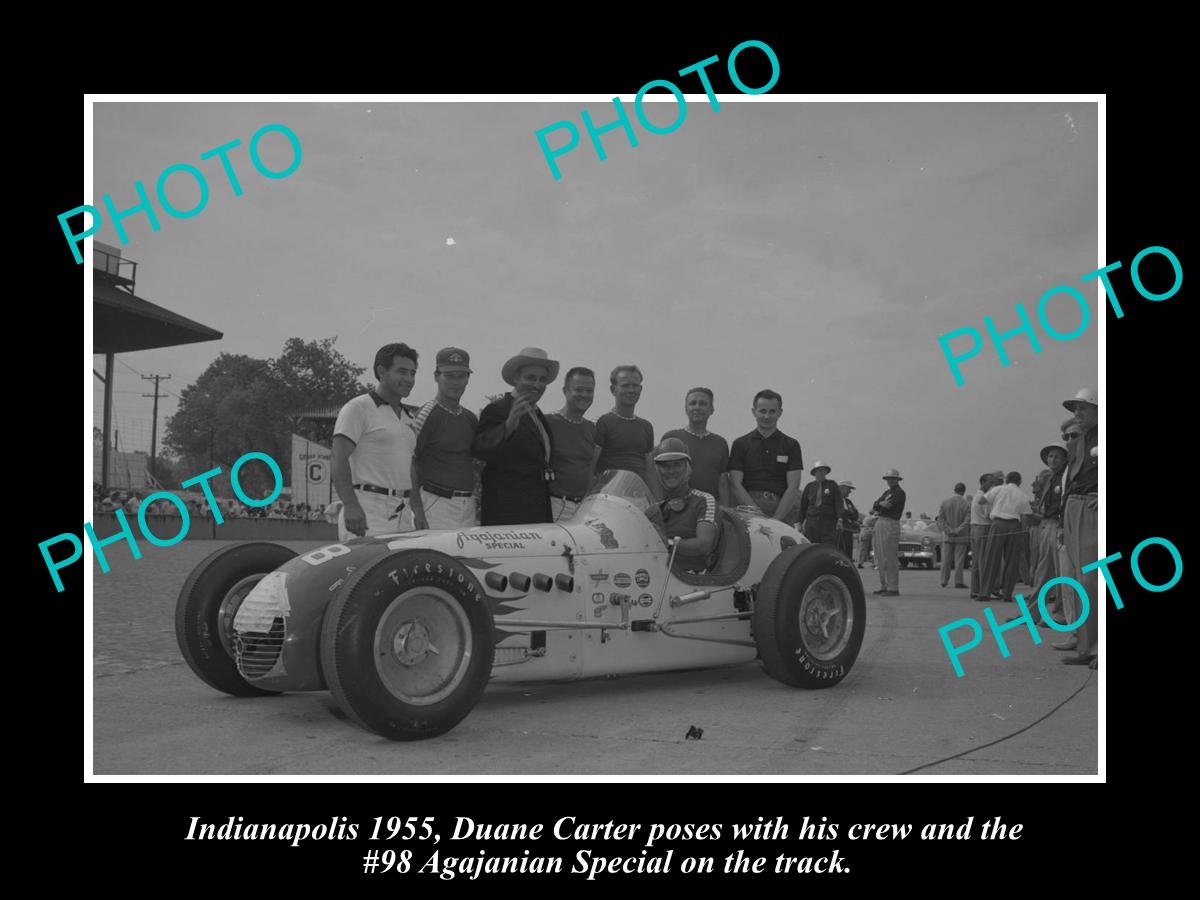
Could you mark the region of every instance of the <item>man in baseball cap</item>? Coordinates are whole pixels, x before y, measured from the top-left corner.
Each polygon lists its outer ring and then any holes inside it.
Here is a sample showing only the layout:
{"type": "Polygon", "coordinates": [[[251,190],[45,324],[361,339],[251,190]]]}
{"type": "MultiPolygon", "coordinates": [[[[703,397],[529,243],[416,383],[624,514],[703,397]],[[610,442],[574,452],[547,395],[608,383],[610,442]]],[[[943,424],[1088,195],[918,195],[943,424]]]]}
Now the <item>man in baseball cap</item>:
{"type": "Polygon", "coordinates": [[[654,463],[665,497],[657,504],[667,539],[679,539],[675,554],[675,564],[681,569],[698,574],[705,572],[713,563],[712,556],[717,544],[716,500],[712,495],[690,487],[691,457],[687,445],[679,438],[665,438],[652,452],[654,463]]]}
{"type": "Polygon", "coordinates": [[[432,529],[459,530],[477,525],[475,499],[475,470],[471,447],[479,423],[475,414],[460,404],[471,374],[469,354],[460,348],[448,347],[438,351],[434,375],[438,390],[435,398],[423,405],[414,418],[412,427],[417,436],[412,461],[412,478],[413,492],[402,520],[415,530],[432,529]]]}

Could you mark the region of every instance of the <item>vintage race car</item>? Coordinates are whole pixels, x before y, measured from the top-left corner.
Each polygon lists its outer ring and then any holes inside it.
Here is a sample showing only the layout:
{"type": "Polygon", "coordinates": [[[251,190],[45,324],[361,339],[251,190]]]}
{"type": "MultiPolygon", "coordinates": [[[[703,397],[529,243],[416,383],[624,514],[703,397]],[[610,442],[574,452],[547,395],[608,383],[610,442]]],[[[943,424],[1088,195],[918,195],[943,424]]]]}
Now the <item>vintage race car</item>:
{"type": "Polygon", "coordinates": [[[811,544],[796,530],[772,518],[721,508],[714,565],[703,575],[678,570],[651,495],[639,476],[626,471],[605,471],[570,521],[383,535],[334,544],[302,555],[277,544],[250,541],[218,550],[195,568],[182,588],[176,611],[176,633],[183,655],[195,673],[213,688],[239,696],[329,689],[343,711],[364,727],[394,740],[420,739],[447,732],[470,712],[489,681],[555,680],[732,665],[760,658],[767,673],[790,686],[828,688],[845,678],[859,653],[865,626],[864,590],[854,565],[831,545],[811,544]]]}

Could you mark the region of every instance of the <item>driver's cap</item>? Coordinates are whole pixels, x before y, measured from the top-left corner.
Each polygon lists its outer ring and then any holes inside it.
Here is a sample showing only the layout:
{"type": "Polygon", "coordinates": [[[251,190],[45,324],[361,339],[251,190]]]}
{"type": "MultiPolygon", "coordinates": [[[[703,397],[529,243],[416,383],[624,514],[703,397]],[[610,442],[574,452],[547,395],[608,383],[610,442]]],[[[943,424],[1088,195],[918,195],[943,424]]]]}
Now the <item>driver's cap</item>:
{"type": "Polygon", "coordinates": [[[654,459],[655,463],[684,459],[691,462],[691,457],[687,446],[680,438],[666,438],[654,449],[654,459]]]}

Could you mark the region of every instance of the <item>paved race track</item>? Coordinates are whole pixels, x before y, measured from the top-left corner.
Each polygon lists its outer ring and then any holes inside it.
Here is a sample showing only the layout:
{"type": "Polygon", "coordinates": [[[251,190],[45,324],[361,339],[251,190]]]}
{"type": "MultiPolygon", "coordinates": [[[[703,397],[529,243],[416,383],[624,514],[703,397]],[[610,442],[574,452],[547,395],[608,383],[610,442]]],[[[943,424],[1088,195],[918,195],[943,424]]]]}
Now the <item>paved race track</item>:
{"type": "MultiPolygon", "coordinates": [[[[425,742],[393,743],[364,731],[340,715],[328,692],[248,699],[226,697],[199,681],[182,660],[174,638],[174,603],[190,568],[224,542],[190,541],[168,548],[147,548],[144,558],[134,562],[113,546],[107,575],[95,568],[94,637],[94,712],[94,774],[399,775],[678,775],[895,774],[922,767],[920,774],[1084,775],[1097,773],[1098,672],[1064,665],[1049,644],[1059,636],[1042,628],[1043,644],[1034,648],[1025,629],[1008,632],[1012,656],[1002,660],[991,636],[962,659],[967,675],[956,679],[935,629],[958,617],[983,613],[965,592],[939,588],[937,572],[902,570],[900,597],[879,599],[868,593],[879,585],[872,569],[861,571],[868,591],[867,631],[862,651],[852,673],[834,689],[815,691],[791,689],[767,677],[756,664],[733,668],[567,683],[491,686],[473,712],[450,734],[425,742]],[[683,739],[692,724],[704,730],[701,741],[683,739]]],[[[992,604],[1001,622],[1014,606],[992,604]]],[[[320,545],[293,543],[300,552],[320,545]]]]}

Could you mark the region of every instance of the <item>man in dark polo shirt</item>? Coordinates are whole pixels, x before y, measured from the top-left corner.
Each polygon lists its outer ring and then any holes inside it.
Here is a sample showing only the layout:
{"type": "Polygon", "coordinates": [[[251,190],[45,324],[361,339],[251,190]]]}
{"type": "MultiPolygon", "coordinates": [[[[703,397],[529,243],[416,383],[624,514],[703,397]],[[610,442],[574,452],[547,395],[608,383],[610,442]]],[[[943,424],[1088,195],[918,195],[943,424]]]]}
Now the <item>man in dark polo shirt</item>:
{"type": "Polygon", "coordinates": [[[889,486],[874,505],[872,511],[876,516],[874,542],[876,565],[880,578],[881,588],[872,593],[883,596],[899,596],[899,565],[898,548],[901,519],[906,501],[906,494],[899,484],[903,477],[893,468],[883,478],[889,486]]]}
{"type": "Polygon", "coordinates": [[[563,408],[546,416],[546,421],[553,438],[554,451],[551,463],[556,478],[550,483],[551,507],[554,522],[572,517],[589,488],[595,459],[595,424],[584,417],[594,398],[595,376],[591,368],[573,367],[566,373],[563,386],[565,401],[563,408]]]}
{"type": "Polygon", "coordinates": [[[797,441],[778,430],[776,425],[782,413],[782,396],[769,388],[755,394],[752,410],[757,424],[756,429],[736,439],[730,451],[729,484],[732,498],[738,505],[757,506],[765,515],[793,525],[798,517],[799,489],[803,467],[801,447],[797,441]]]}
{"type": "Polygon", "coordinates": [[[839,485],[827,478],[832,468],[818,460],[809,473],[815,478],[801,492],[799,520],[803,523],[803,533],[813,543],[827,543],[835,545],[839,544],[837,524],[846,516],[839,485]]]}
{"type": "Polygon", "coordinates": [[[687,446],[678,438],[665,438],[654,451],[653,458],[664,495],[657,508],[663,524],[664,533],[668,539],[676,538],[680,541],[675,551],[674,566],[686,571],[701,575],[712,565],[718,534],[716,522],[716,499],[711,495],[690,486],[691,460],[687,446]]]}
{"type": "Polygon", "coordinates": [[[1098,657],[1098,581],[1097,568],[1085,573],[1082,568],[1098,560],[1098,399],[1095,389],[1081,389],[1075,397],[1062,404],[1073,413],[1083,435],[1070,442],[1064,479],[1062,514],[1063,540],[1068,559],[1068,571],[1062,574],[1077,580],[1084,586],[1089,602],[1088,616],[1076,631],[1077,655],[1063,660],[1067,665],[1088,665],[1095,669],[1098,657]]]}
{"type": "Polygon", "coordinates": [[[438,387],[435,399],[426,403],[415,416],[412,427],[417,437],[412,460],[412,484],[416,487],[405,515],[414,529],[457,530],[473,527],[478,523],[474,498],[475,476],[472,447],[478,424],[475,414],[461,405],[461,398],[468,384],[471,372],[468,352],[450,346],[437,353],[434,377],[438,387]]]}
{"type": "Polygon", "coordinates": [[[707,387],[694,387],[685,394],[685,414],[689,422],[685,428],[668,431],[663,435],[663,439],[670,437],[680,439],[687,447],[691,457],[692,469],[690,483],[695,488],[716,497],[722,505],[730,505],[726,474],[730,453],[728,443],[723,437],[707,430],[707,424],[715,409],[713,392],[707,387]]]}
{"type": "Polygon", "coordinates": [[[652,423],[635,415],[635,407],[641,395],[643,375],[636,365],[622,365],[613,369],[610,375],[610,390],[614,397],[614,410],[600,416],[596,423],[596,473],[609,469],[621,469],[634,472],[644,480],[654,481],[647,478],[650,456],[654,448],[654,431],[652,423]]]}

